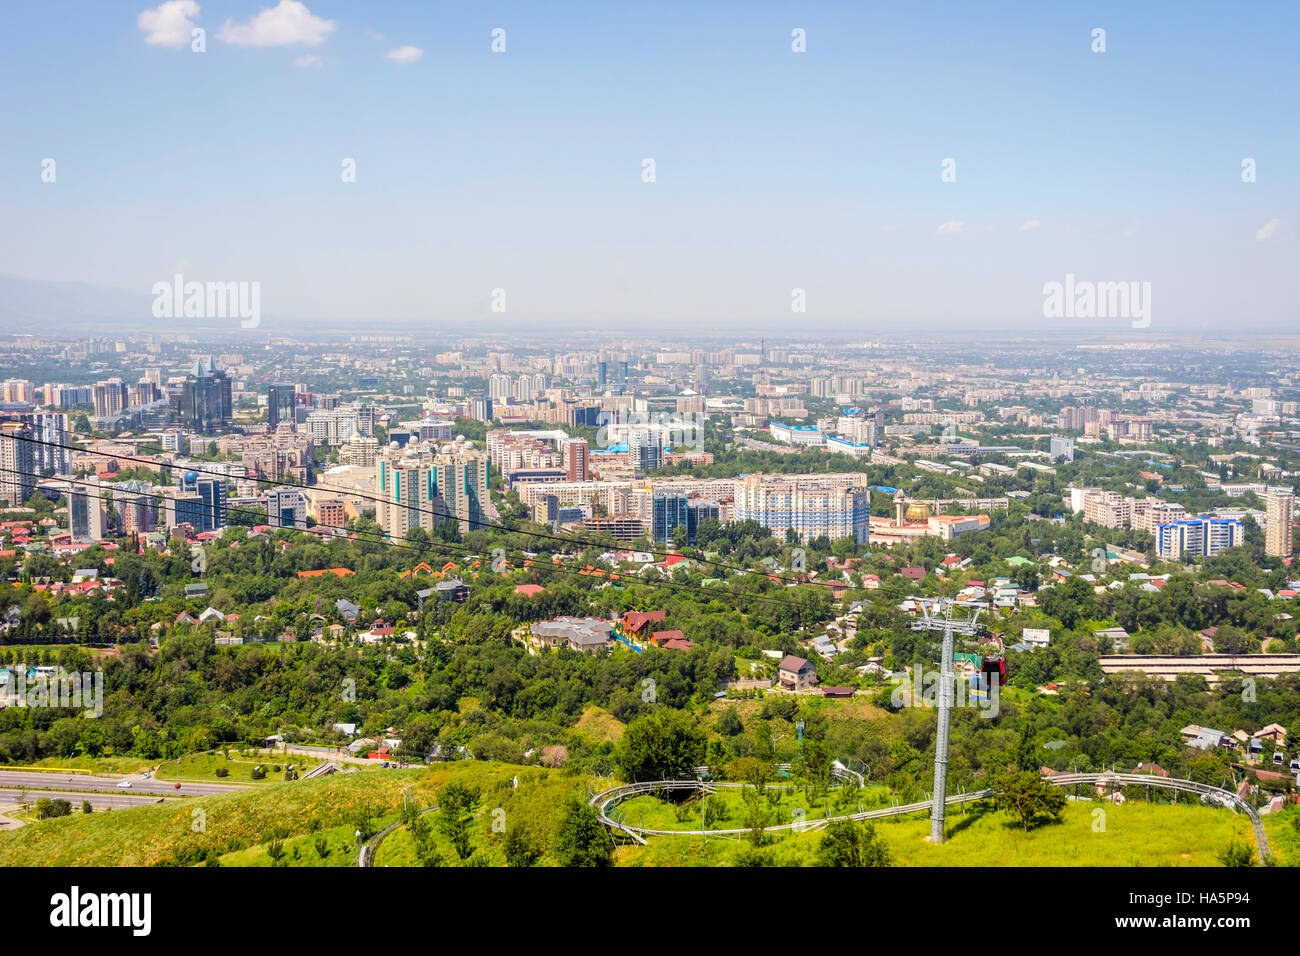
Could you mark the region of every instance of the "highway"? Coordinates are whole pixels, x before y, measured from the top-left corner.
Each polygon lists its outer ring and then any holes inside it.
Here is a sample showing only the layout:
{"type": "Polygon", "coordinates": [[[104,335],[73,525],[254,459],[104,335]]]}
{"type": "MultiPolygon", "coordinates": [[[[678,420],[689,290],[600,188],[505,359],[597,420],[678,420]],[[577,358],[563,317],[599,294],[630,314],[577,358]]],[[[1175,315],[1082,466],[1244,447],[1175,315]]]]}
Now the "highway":
{"type": "Polygon", "coordinates": [[[20,803],[25,803],[34,807],[37,800],[44,798],[69,800],[74,814],[81,814],[83,802],[88,801],[95,812],[99,812],[151,805],[164,801],[173,801],[179,798],[140,794],[132,796],[129,791],[116,791],[109,793],[91,793],[71,791],[28,790],[5,787],[0,787],[0,832],[15,829],[24,825],[17,817],[20,803]]]}
{"type": "Polygon", "coordinates": [[[209,795],[245,789],[242,785],[182,782],[180,788],[176,788],[174,782],[151,778],[147,779],[138,774],[120,775],[82,774],[30,771],[7,771],[0,771],[0,790],[12,790],[29,789],[39,797],[37,791],[61,787],[69,791],[106,792],[176,797],[209,795]],[[130,789],[118,787],[123,780],[130,781],[130,789]]]}

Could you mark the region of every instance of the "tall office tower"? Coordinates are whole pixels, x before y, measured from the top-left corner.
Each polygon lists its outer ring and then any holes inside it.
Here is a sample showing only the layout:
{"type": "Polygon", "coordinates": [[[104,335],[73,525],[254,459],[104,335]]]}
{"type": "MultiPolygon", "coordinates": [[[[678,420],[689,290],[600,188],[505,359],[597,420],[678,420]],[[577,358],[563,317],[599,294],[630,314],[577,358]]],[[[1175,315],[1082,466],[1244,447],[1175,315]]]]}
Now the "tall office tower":
{"type": "Polygon", "coordinates": [[[600,360],[597,364],[597,385],[604,386],[608,384],[608,362],[604,360],[600,360]]]}
{"type": "Polygon", "coordinates": [[[479,398],[474,398],[471,403],[471,417],[478,421],[487,422],[491,422],[494,417],[494,403],[492,397],[483,397],[479,398]]]}
{"type": "Polygon", "coordinates": [[[688,496],[683,491],[657,490],[651,494],[649,523],[651,540],[670,544],[674,539],[676,528],[680,526],[685,530],[688,525],[688,496]]]}
{"type": "Polygon", "coordinates": [[[69,495],[70,530],[74,540],[79,543],[98,542],[104,537],[106,521],[102,487],[96,479],[87,479],[86,481],[73,485],[69,495]]]}
{"type": "Polygon", "coordinates": [[[646,474],[659,470],[663,462],[661,440],[657,431],[647,428],[636,428],[629,430],[627,437],[629,462],[635,472],[646,474]]]}
{"type": "Polygon", "coordinates": [[[623,360],[618,363],[618,378],[617,383],[621,385],[626,385],[629,379],[629,361],[623,360]]]}
{"type": "Polygon", "coordinates": [[[1290,557],[1294,547],[1293,529],[1295,497],[1293,492],[1271,492],[1266,497],[1266,533],[1265,550],[1268,555],[1290,557]]]}
{"type": "Polygon", "coordinates": [[[119,378],[112,378],[103,382],[97,383],[92,387],[92,399],[95,416],[101,418],[109,417],[119,414],[129,405],[129,393],[128,386],[119,378]]]}
{"type": "Polygon", "coordinates": [[[1072,462],[1074,458],[1074,444],[1072,439],[1053,436],[1050,440],[1050,458],[1053,460],[1061,459],[1068,462],[1072,462]]]}
{"type": "Polygon", "coordinates": [[[360,403],[356,406],[357,430],[360,435],[367,437],[374,437],[376,420],[376,407],[370,403],[360,403]]]}
{"type": "Polygon", "coordinates": [[[33,441],[32,427],[25,422],[9,420],[0,422],[0,499],[12,507],[25,503],[35,489],[35,468],[34,455],[36,446],[33,441]]]}
{"type": "Polygon", "coordinates": [[[586,481],[588,477],[588,441],[581,438],[569,438],[563,442],[564,462],[568,481],[586,481]]]}
{"type": "Polygon", "coordinates": [[[184,473],[181,483],[181,495],[194,495],[198,502],[198,512],[179,520],[186,520],[198,531],[212,531],[225,526],[227,522],[227,504],[228,496],[225,479],[218,477],[205,477],[194,471],[184,473]]]}
{"type": "Polygon", "coordinates": [[[214,433],[229,428],[233,420],[230,378],[218,367],[210,355],[196,361],[176,398],[182,424],[198,433],[214,433]]]}
{"type": "Polygon", "coordinates": [[[294,419],[293,410],[296,403],[296,392],[294,384],[271,384],[268,388],[268,400],[267,413],[268,431],[274,432],[279,425],[283,424],[294,425],[294,419]]]}

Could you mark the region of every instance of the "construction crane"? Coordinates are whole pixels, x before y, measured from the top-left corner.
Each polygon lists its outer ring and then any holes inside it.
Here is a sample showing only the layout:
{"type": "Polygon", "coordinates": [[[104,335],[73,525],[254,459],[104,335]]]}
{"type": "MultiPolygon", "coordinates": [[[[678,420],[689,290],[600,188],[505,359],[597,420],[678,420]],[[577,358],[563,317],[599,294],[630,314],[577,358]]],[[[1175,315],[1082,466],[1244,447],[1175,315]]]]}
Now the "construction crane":
{"type": "Polygon", "coordinates": [[[911,625],[912,630],[939,631],[943,634],[938,691],[938,713],[933,798],[931,813],[931,843],[938,844],[944,843],[944,834],[951,712],[955,688],[954,657],[954,634],[974,635],[979,633],[978,617],[989,605],[983,602],[965,602],[943,598],[910,598],[921,608],[922,618],[911,625]]]}

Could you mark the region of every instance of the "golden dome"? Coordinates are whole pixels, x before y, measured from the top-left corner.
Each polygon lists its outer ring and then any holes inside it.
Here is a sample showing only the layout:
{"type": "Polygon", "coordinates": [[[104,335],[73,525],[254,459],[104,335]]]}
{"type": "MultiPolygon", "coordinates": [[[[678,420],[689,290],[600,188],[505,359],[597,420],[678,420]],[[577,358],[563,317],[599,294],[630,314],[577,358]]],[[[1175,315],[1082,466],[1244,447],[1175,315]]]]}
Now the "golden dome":
{"type": "Polygon", "coordinates": [[[905,515],[905,520],[912,521],[925,521],[932,515],[929,506],[923,503],[918,502],[909,505],[906,510],[905,515]]]}

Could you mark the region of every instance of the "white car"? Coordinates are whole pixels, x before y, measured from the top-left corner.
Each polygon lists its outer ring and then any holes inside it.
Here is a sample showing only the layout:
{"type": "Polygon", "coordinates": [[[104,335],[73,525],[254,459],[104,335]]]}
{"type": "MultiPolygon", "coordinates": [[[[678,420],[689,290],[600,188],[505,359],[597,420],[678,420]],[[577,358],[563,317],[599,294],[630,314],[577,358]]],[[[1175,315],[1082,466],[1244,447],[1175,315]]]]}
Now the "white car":
{"type": "Polygon", "coordinates": [[[120,789],[130,789],[132,785],[131,782],[127,780],[123,780],[116,785],[120,789]]]}

